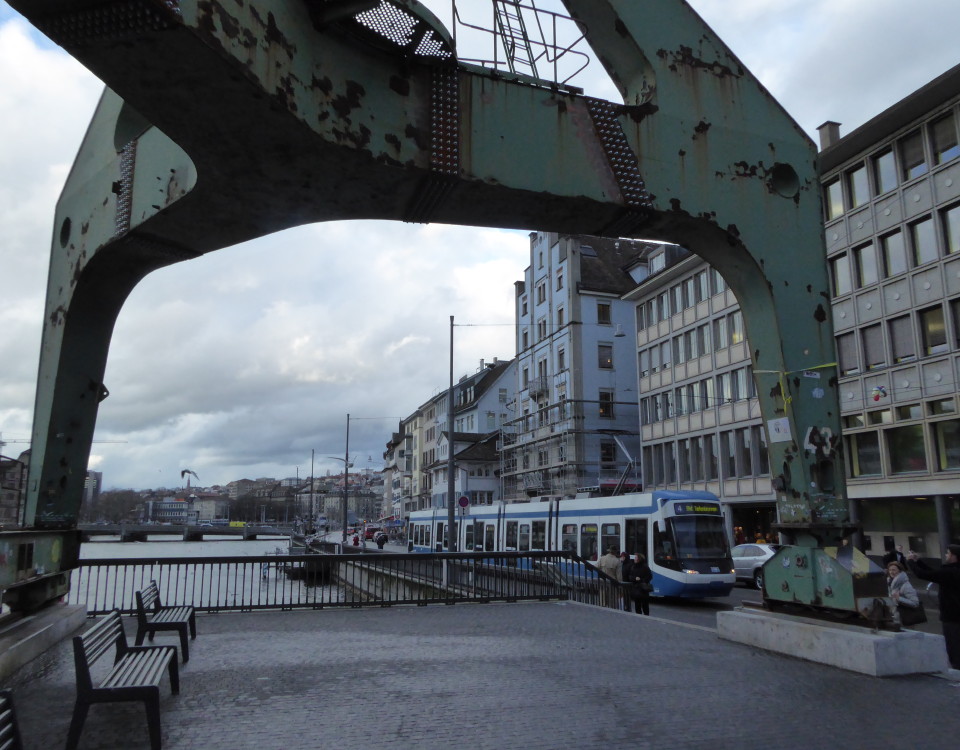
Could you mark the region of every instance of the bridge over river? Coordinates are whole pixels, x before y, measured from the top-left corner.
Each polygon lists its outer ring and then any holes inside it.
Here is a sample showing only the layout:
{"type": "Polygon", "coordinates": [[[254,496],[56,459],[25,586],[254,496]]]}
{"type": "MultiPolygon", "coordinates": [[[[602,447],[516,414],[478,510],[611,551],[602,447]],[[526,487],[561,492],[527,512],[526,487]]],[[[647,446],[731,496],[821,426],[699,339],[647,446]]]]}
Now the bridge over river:
{"type": "Polygon", "coordinates": [[[234,526],[179,524],[80,524],[78,527],[82,533],[82,541],[89,541],[92,536],[118,536],[121,542],[146,541],[149,536],[165,536],[178,537],[184,541],[202,541],[206,537],[232,537],[244,540],[254,540],[266,536],[285,536],[293,533],[293,528],[285,526],[259,525],[234,526]]]}

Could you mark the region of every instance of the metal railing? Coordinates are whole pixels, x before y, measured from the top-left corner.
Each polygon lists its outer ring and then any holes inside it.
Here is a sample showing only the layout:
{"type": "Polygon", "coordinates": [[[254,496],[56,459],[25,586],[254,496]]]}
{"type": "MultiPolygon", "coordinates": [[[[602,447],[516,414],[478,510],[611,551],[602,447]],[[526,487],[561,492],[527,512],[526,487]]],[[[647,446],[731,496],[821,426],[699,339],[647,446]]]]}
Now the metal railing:
{"type": "Polygon", "coordinates": [[[376,606],[412,604],[538,600],[572,600],[600,606],[619,608],[619,585],[576,556],[566,552],[488,552],[417,554],[392,554],[373,551],[366,554],[314,554],[213,558],[145,558],[84,560],[72,574],[67,603],[86,606],[89,617],[119,609],[127,615],[136,612],[135,594],[155,579],[164,605],[191,605],[201,612],[376,606]]]}

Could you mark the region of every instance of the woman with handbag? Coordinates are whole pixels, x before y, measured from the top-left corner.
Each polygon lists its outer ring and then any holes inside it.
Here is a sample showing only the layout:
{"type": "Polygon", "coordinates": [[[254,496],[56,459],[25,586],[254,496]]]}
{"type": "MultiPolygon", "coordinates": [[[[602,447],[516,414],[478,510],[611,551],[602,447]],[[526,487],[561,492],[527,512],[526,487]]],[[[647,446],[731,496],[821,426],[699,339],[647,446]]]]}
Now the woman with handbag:
{"type": "Polygon", "coordinates": [[[653,589],[652,582],[653,576],[650,568],[642,554],[636,553],[633,563],[631,564],[625,577],[629,576],[630,594],[637,614],[649,615],[649,607],[650,593],[653,589]]]}
{"type": "Polygon", "coordinates": [[[896,560],[892,560],[887,564],[888,586],[889,595],[899,611],[901,625],[907,626],[919,624],[926,621],[925,613],[916,590],[910,582],[902,564],[896,560]]]}

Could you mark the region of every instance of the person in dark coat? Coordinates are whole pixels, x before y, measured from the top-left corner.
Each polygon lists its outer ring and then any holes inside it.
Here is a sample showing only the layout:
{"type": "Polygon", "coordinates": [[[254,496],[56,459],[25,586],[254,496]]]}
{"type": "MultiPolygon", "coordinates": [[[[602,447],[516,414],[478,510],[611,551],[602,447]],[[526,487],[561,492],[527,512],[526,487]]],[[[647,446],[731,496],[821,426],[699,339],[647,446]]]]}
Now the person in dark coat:
{"type": "Polygon", "coordinates": [[[649,615],[649,602],[653,576],[644,556],[638,552],[632,561],[624,568],[624,579],[629,585],[629,595],[634,604],[636,613],[640,614],[649,615]]]}
{"type": "Polygon", "coordinates": [[[374,535],[374,540],[380,550],[384,550],[383,549],[388,540],[388,536],[385,532],[381,530],[374,535]]]}
{"type": "Polygon", "coordinates": [[[947,547],[943,565],[938,569],[933,568],[920,559],[918,553],[910,552],[907,556],[907,561],[911,571],[920,579],[938,583],[938,592],[939,608],[942,630],[946,643],[948,658],[953,669],[960,669],[960,545],[952,544],[947,547]]]}
{"type": "Polygon", "coordinates": [[[887,568],[891,562],[896,562],[905,570],[907,566],[907,561],[902,545],[896,545],[896,547],[888,550],[884,555],[882,559],[883,568],[887,568]]]}

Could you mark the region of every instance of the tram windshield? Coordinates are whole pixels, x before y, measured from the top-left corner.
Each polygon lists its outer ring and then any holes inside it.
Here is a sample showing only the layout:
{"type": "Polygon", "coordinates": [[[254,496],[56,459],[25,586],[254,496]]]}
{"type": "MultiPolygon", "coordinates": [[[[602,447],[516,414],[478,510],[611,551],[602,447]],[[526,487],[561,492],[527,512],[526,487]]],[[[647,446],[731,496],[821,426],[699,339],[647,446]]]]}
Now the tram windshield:
{"type": "Polygon", "coordinates": [[[683,516],[667,519],[666,523],[667,533],[661,541],[665,547],[673,547],[672,552],[667,552],[667,556],[680,560],[725,558],[731,556],[726,537],[722,518],[714,516],[683,516]]]}

